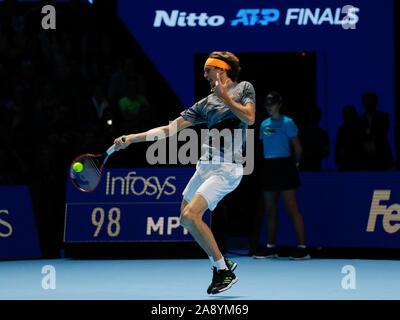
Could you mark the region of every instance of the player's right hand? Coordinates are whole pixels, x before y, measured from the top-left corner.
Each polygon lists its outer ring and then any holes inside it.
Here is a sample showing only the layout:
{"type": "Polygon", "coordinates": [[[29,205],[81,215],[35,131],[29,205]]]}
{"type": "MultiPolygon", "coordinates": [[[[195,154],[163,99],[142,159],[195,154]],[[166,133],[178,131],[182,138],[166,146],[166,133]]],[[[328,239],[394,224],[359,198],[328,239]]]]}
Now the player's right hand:
{"type": "Polygon", "coordinates": [[[122,135],[124,136],[119,137],[114,140],[115,150],[116,151],[120,151],[118,150],[124,149],[129,145],[128,140],[128,136],[122,135]]]}

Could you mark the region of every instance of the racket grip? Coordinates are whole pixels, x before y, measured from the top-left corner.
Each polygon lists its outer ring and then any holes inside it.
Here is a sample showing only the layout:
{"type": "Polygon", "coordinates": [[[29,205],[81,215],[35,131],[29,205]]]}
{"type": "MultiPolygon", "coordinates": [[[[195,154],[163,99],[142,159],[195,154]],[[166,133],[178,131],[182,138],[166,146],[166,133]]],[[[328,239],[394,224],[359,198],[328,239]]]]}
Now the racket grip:
{"type": "MultiPolygon", "coordinates": [[[[106,151],[107,155],[111,155],[115,150],[115,144],[114,144],[106,151]]],[[[124,144],[125,142],[125,138],[123,138],[121,139],[124,144]]]]}

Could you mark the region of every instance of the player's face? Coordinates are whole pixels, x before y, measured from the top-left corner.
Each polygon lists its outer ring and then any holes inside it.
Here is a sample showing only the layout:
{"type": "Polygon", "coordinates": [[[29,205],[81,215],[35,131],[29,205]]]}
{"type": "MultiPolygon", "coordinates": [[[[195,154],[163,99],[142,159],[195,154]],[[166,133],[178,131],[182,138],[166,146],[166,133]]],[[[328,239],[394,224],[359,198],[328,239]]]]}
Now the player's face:
{"type": "Polygon", "coordinates": [[[219,73],[221,77],[221,75],[223,72],[223,70],[212,66],[205,66],[204,69],[204,78],[209,82],[212,89],[215,85],[215,81],[217,81],[217,74],[219,73]]]}

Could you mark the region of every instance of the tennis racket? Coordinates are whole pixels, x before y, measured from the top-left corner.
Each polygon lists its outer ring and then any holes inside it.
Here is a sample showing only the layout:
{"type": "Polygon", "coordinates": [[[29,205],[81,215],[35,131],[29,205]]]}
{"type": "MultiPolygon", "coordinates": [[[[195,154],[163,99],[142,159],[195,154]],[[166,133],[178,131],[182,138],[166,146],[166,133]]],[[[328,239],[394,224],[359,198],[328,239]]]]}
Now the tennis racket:
{"type": "MultiPolygon", "coordinates": [[[[77,157],[72,161],[70,168],[70,177],[75,187],[79,190],[83,192],[90,192],[94,190],[100,182],[101,178],[102,170],[106,162],[109,157],[115,150],[115,145],[112,145],[105,153],[101,154],[84,154],[77,157]]],[[[125,141],[123,138],[122,140],[123,144],[125,141]]]]}

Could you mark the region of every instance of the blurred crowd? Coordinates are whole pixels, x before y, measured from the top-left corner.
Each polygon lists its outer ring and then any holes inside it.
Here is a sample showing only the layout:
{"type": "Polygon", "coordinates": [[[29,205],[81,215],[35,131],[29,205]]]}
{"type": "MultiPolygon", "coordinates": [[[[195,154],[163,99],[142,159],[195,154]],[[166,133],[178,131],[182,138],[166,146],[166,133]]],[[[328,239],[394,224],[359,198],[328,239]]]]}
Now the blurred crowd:
{"type": "Polygon", "coordinates": [[[343,119],[343,123],[339,128],[337,133],[334,154],[334,159],[336,164],[340,170],[350,171],[361,170],[372,171],[389,170],[393,168],[395,163],[394,157],[389,143],[388,136],[390,125],[390,120],[387,113],[377,110],[378,104],[378,97],[376,93],[372,92],[365,92],[362,97],[362,102],[365,112],[359,116],[355,107],[350,105],[344,105],[342,115],[343,119]]]}
{"type": "MultiPolygon", "coordinates": [[[[331,144],[332,138],[322,126],[324,114],[318,106],[312,106],[305,110],[294,106],[289,106],[283,103],[282,112],[294,120],[299,129],[298,134],[303,150],[299,171],[321,171],[325,170],[324,162],[331,154],[338,171],[387,171],[398,167],[389,141],[390,121],[388,113],[379,110],[379,100],[376,92],[365,92],[360,98],[364,110],[360,115],[354,105],[345,105],[342,109],[342,122],[338,127],[333,146],[331,144]]],[[[259,103],[256,123],[253,127],[256,131],[255,136],[259,135],[259,125],[269,116],[259,103]]],[[[258,143],[256,151],[256,162],[263,158],[262,143],[258,143]]],[[[400,135],[395,128],[395,141],[399,140],[400,135]]],[[[262,167],[261,163],[256,163],[256,167],[262,167]]]]}
{"type": "Polygon", "coordinates": [[[322,161],[328,157],[332,149],[334,161],[339,171],[383,171],[392,169],[395,163],[388,137],[390,126],[390,121],[388,113],[377,110],[379,103],[377,94],[374,92],[366,92],[362,95],[361,99],[364,110],[363,114],[358,114],[355,106],[349,105],[344,106],[342,112],[343,123],[338,128],[334,147],[330,148],[330,140],[327,131],[320,127],[320,123],[322,118],[322,112],[318,107],[312,108],[309,113],[306,121],[299,126],[299,135],[303,148],[303,154],[300,166],[301,171],[322,171],[322,161]]]}
{"type": "MultiPolygon", "coordinates": [[[[129,43],[129,34],[126,41],[123,36],[117,38],[112,35],[124,33],[116,15],[109,14],[115,7],[115,1],[108,1],[101,9],[79,0],[72,0],[62,5],[57,3],[56,30],[44,30],[41,25],[42,16],[41,9],[46,4],[52,4],[52,0],[33,3],[21,3],[14,0],[5,0],[0,5],[0,185],[30,185],[34,211],[42,213],[37,222],[40,235],[48,240],[59,239],[60,230],[50,230],[46,225],[62,226],[62,216],[64,203],[66,175],[71,160],[79,154],[103,152],[119,134],[134,130],[141,131],[157,124],[157,113],[152,111],[153,105],[146,88],[136,55],[129,43]]],[[[52,248],[46,248],[48,255],[52,256],[52,248]]],[[[57,251],[55,244],[53,253],[57,251]]]]}
{"type": "Polygon", "coordinates": [[[111,36],[116,25],[111,15],[107,16],[107,21],[103,21],[102,16],[89,6],[81,1],[71,1],[61,10],[57,7],[57,30],[42,30],[40,22],[42,18],[41,7],[50,1],[39,2],[36,6],[24,7],[16,1],[8,0],[2,4],[0,23],[0,83],[0,95],[1,167],[0,184],[26,184],[31,177],[44,171],[50,174],[55,171],[49,169],[52,165],[61,168],[79,151],[102,150],[121,132],[129,126],[139,130],[150,121],[147,110],[151,107],[143,80],[132,52],[124,52],[124,47],[111,36]]]}

